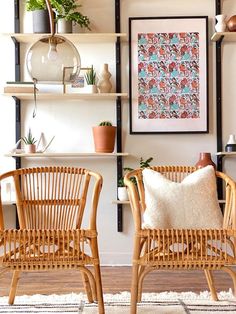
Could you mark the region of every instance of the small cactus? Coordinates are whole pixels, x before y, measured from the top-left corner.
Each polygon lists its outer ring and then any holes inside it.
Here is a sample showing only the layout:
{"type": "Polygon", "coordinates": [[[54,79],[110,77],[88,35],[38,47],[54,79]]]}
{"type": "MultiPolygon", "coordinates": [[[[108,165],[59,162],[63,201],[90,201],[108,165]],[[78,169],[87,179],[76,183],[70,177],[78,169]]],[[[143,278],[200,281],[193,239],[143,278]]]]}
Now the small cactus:
{"type": "Polygon", "coordinates": [[[109,121],[104,121],[100,122],[99,126],[112,126],[112,123],[109,121]]]}

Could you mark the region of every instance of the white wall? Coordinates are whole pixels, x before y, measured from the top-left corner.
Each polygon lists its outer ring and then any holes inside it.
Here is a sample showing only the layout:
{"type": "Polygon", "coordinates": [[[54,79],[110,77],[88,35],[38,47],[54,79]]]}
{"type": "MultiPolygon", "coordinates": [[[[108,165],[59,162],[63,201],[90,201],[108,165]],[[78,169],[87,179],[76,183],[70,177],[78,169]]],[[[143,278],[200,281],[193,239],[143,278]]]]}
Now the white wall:
{"type": "MultiPolygon", "coordinates": [[[[173,134],[129,135],[129,118],[128,101],[124,101],[122,106],[123,120],[123,150],[128,152],[132,155],[124,159],[124,166],[137,167],[140,156],[145,158],[154,157],[154,164],[195,164],[198,159],[199,153],[204,151],[211,152],[215,161],[216,140],[215,77],[215,44],[211,42],[210,38],[214,31],[214,0],[200,0],[196,1],[188,0],[151,0],[147,1],[135,0],[121,0],[122,12],[121,16],[122,32],[128,33],[128,18],[136,16],[176,16],[209,15],[209,134],[173,134]]],[[[91,127],[101,120],[108,119],[115,122],[115,101],[72,101],[68,102],[58,101],[43,101],[38,103],[37,117],[32,120],[33,102],[25,101],[22,106],[22,134],[31,126],[32,130],[38,136],[42,130],[48,138],[57,135],[51,147],[51,151],[93,151],[91,127]]],[[[117,233],[116,206],[110,202],[116,198],[116,162],[112,159],[93,159],[85,160],[81,159],[53,160],[40,159],[36,160],[26,159],[22,161],[22,166],[58,164],[82,166],[88,167],[101,173],[105,179],[99,207],[98,223],[101,260],[103,264],[129,264],[131,260],[133,227],[131,214],[129,206],[124,206],[124,214],[123,221],[124,229],[122,233],[117,233]]],[[[236,44],[223,44],[223,138],[225,146],[229,135],[236,133],[234,118],[236,109],[234,103],[236,91],[234,87],[235,59],[236,44]]],[[[114,1],[104,0],[85,0],[80,2],[83,6],[83,10],[91,19],[94,31],[101,32],[114,32],[114,1]]],[[[93,44],[85,45],[78,44],[77,47],[80,52],[83,66],[93,64],[98,72],[102,63],[108,63],[114,80],[115,76],[115,64],[113,60],[115,53],[114,46],[110,44],[93,44]]],[[[1,156],[8,149],[8,137],[10,142],[14,142],[14,109],[7,114],[7,109],[12,107],[12,101],[5,98],[1,98],[0,112],[1,116],[1,142],[0,149],[1,156]],[[11,121],[6,123],[6,114],[11,121]],[[4,137],[7,143],[4,145],[4,137]]],[[[0,32],[9,32],[13,30],[12,11],[9,4],[15,1],[9,0],[1,4],[0,32]],[[1,23],[4,16],[6,23],[1,23]]],[[[122,43],[122,86],[124,92],[128,92],[128,40],[122,43]]],[[[1,81],[14,79],[12,67],[12,52],[1,58],[2,65],[0,76],[1,81]]],[[[21,10],[24,17],[22,24],[22,32],[32,32],[30,13],[25,13],[21,10]]],[[[236,10],[236,5],[233,0],[225,1],[224,9],[228,16],[233,15],[236,10]]],[[[226,159],[225,170],[236,179],[235,161],[226,159]]],[[[0,43],[2,49],[12,51],[13,47],[11,42],[1,38],[0,43]]],[[[7,159],[1,159],[0,172],[12,166],[7,159]]],[[[22,63],[24,63],[23,52],[27,51],[28,46],[22,45],[22,63]]],[[[22,78],[27,79],[27,73],[22,78]]]]}

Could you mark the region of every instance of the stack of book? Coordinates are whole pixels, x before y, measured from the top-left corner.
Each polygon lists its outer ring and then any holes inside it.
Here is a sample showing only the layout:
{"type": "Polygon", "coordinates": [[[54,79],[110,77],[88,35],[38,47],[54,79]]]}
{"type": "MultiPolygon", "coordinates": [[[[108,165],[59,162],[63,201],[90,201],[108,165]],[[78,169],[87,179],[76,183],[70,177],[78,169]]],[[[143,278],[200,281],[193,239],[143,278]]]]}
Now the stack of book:
{"type": "Polygon", "coordinates": [[[4,87],[4,93],[34,93],[34,83],[32,82],[10,81],[11,82],[6,82],[6,85],[4,87]]]}

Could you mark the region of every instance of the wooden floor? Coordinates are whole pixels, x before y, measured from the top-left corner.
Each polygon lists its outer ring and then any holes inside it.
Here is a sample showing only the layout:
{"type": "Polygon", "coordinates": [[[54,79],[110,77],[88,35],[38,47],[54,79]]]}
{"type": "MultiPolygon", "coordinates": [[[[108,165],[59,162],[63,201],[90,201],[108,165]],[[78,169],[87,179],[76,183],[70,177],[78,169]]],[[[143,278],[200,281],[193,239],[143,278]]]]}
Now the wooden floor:
{"type": "MultiPolygon", "coordinates": [[[[30,272],[22,273],[18,286],[17,295],[29,294],[28,295],[39,293],[40,294],[50,294],[54,293],[59,294],[84,291],[81,280],[80,272],[68,270],[69,271],[62,271],[42,272],[38,273],[34,272],[30,272]]],[[[202,271],[156,271],[148,274],[144,282],[144,292],[151,292],[174,291],[180,292],[185,291],[189,291],[200,292],[208,289],[205,277],[202,271]]],[[[131,267],[102,267],[101,272],[102,270],[103,293],[117,293],[121,291],[129,291],[131,282],[131,267]]],[[[226,273],[215,271],[214,275],[217,291],[226,290],[233,287],[231,279],[226,273]]],[[[0,284],[0,296],[8,295],[9,287],[11,280],[11,273],[6,273],[1,277],[0,284]]]]}

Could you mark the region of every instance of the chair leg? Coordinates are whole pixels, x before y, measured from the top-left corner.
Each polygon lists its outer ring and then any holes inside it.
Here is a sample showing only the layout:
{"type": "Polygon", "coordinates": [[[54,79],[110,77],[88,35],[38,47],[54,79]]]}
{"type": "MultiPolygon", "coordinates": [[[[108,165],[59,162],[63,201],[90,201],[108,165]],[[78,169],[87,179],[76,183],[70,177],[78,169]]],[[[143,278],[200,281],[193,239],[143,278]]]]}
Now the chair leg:
{"type": "Polygon", "coordinates": [[[92,293],[91,287],[88,276],[82,271],[81,270],[81,274],[83,283],[87,296],[89,303],[93,303],[94,301],[92,293]]]}
{"type": "Polygon", "coordinates": [[[207,281],[211,294],[212,300],[217,301],[218,301],[218,297],[216,291],[213,278],[212,273],[210,270],[206,270],[206,268],[204,271],[207,281]]]}
{"type": "Polygon", "coordinates": [[[103,297],[102,284],[101,278],[100,265],[94,265],[94,269],[96,285],[97,296],[98,302],[99,314],[105,314],[104,303],[103,297]]]}
{"type": "Polygon", "coordinates": [[[138,275],[139,265],[135,264],[133,264],[132,269],[132,277],[131,294],[131,309],[130,313],[132,314],[136,314],[137,310],[138,292],[138,275]]]}
{"type": "Polygon", "coordinates": [[[223,267],[222,270],[228,273],[231,277],[233,281],[234,289],[234,296],[236,296],[236,274],[231,268],[227,267],[223,267]]]}
{"type": "Polygon", "coordinates": [[[15,297],[16,293],[17,286],[19,278],[20,272],[21,271],[14,271],[12,277],[11,285],[10,290],[8,302],[11,306],[14,302],[15,297]]]}

